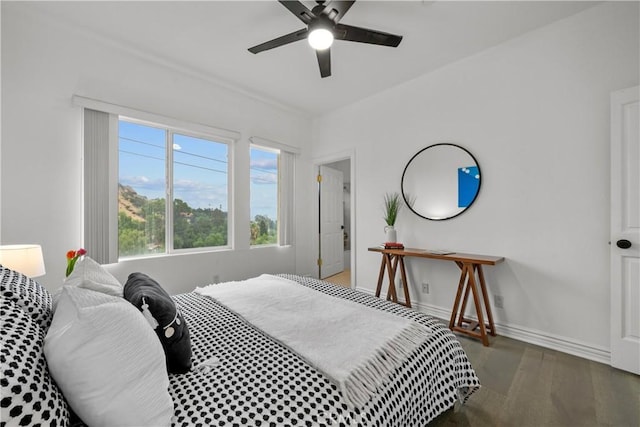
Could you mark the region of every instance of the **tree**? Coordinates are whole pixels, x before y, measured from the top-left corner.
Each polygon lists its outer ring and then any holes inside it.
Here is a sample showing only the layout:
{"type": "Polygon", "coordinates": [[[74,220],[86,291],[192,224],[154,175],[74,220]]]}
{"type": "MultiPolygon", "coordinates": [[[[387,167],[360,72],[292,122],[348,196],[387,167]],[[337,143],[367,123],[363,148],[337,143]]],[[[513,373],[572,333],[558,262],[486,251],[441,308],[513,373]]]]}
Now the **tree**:
{"type": "MultiPolygon", "coordinates": [[[[120,197],[124,199],[122,206],[134,206],[136,209],[124,208],[119,213],[119,251],[122,256],[137,255],[165,251],[165,243],[166,231],[165,198],[150,199],[139,195],[130,187],[122,187],[120,197]]],[[[173,203],[173,248],[178,249],[223,246],[228,244],[227,219],[227,213],[218,208],[213,209],[191,208],[188,203],[180,199],[175,199],[173,203]]]]}
{"type": "Polygon", "coordinates": [[[276,222],[272,220],[267,216],[263,215],[256,215],[250,225],[251,229],[251,245],[256,245],[273,244],[277,243],[277,229],[276,222]]]}

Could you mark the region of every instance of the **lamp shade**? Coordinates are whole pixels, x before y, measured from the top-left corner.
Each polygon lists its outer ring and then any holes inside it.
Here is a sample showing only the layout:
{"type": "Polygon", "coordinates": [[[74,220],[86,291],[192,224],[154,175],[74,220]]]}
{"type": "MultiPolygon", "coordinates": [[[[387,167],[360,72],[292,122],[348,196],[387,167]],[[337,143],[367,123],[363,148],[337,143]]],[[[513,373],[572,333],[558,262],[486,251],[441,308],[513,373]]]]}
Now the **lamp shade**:
{"type": "Polygon", "coordinates": [[[37,277],[45,274],[45,268],[41,246],[32,244],[23,244],[21,245],[6,245],[0,246],[0,265],[21,273],[29,277],[37,277]]]}

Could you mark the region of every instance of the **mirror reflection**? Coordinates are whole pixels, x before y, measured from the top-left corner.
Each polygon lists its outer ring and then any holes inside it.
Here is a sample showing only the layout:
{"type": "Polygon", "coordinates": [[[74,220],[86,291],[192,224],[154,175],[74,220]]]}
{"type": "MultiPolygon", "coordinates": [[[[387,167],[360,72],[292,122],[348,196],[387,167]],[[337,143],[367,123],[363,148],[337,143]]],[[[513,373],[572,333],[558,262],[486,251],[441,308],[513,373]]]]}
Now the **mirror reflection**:
{"type": "Polygon", "coordinates": [[[452,218],[459,215],[472,205],[479,192],[481,181],[480,169],[476,160],[470,152],[456,144],[446,143],[440,143],[426,147],[413,156],[406,166],[402,176],[401,187],[403,197],[408,207],[415,213],[424,218],[432,220],[443,220],[452,218]]]}

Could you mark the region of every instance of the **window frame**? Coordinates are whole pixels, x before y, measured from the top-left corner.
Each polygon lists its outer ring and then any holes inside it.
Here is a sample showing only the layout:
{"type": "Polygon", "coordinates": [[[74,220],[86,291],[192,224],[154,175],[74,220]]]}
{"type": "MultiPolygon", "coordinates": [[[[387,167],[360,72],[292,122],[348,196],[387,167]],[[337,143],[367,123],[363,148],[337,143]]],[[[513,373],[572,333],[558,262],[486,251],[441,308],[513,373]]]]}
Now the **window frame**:
{"type": "Polygon", "coordinates": [[[297,158],[301,153],[300,149],[296,147],[276,141],[258,136],[251,136],[249,139],[250,144],[269,149],[279,150],[278,178],[279,182],[278,195],[278,216],[277,220],[278,228],[278,237],[276,245],[249,245],[250,249],[256,249],[272,247],[285,247],[295,245],[295,222],[296,214],[295,210],[296,192],[296,170],[297,158]]]}
{"type": "MultiPolygon", "coordinates": [[[[233,151],[235,140],[227,137],[214,134],[210,132],[195,131],[182,127],[174,126],[120,114],[117,118],[118,124],[118,140],[119,138],[119,123],[122,121],[163,130],[165,134],[165,168],[164,172],[165,188],[165,251],[157,254],[141,254],[122,257],[118,250],[118,260],[123,260],[155,257],[176,254],[184,254],[230,250],[234,248],[233,229],[233,208],[232,204],[233,198],[233,151]],[[227,245],[175,249],[174,243],[174,138],[176,134],[222,144],[227,145],[227,241],[227,245]]],[[[119,166],[120,160],[119,155],[117,161],[119,166]]],[[[115,178],[119,181],[119,176],[115,178]]]]}
{"type": "MultiPolygon", "coordinates": [[[[281,211],[282,207],[281,186],[282,173],[280,168],[281,164],[280,160],[282,153],[282,149],[258,144],[254,142],[250,142],[249,147],[249,181],[251,181],[251,150],[254,148],[265,152],[269,152],[277,154],[277,166],[276,171],[277,177],[276,200],[276,218],[273,219],[276,223],[276,243],[258,244],[252,244],[250,237],[249,244],[250,249],[283,246],[281,243],[281,211]]],[[[249,224],[249,228],[254,218],[251,217],[251,209],[252,205],[251,192],[251,184],[249,184],[249,209],[250,213],[249,224]]]]}

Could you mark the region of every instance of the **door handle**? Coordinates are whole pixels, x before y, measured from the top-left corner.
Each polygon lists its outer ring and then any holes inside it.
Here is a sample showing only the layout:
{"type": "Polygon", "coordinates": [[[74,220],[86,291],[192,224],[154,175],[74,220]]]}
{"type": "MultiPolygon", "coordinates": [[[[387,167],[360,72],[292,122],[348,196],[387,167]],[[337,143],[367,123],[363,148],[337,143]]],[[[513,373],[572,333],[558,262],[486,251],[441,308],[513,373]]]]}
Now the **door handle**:
{"type": "Polygon", "coordinates": [[[623,239],[616,241],[616,245],[620,248],[623,249],[627,249],[631,247],[632,245],[632,244],[629,240],[623,239]]]}

